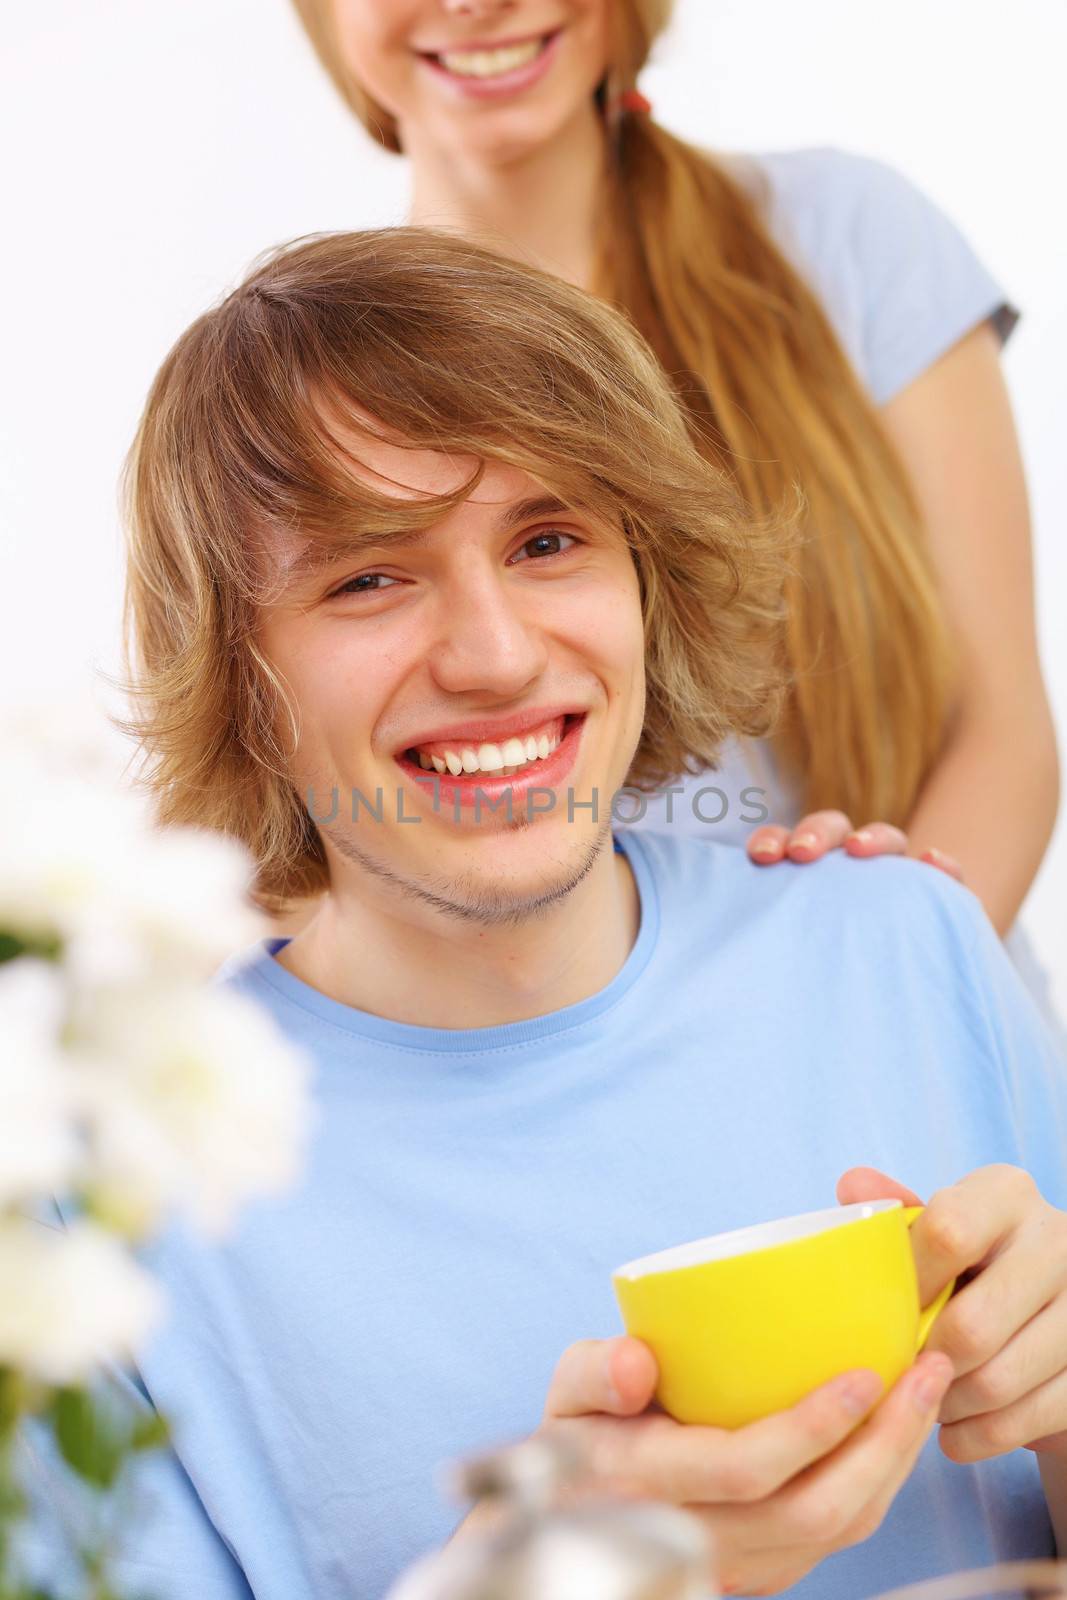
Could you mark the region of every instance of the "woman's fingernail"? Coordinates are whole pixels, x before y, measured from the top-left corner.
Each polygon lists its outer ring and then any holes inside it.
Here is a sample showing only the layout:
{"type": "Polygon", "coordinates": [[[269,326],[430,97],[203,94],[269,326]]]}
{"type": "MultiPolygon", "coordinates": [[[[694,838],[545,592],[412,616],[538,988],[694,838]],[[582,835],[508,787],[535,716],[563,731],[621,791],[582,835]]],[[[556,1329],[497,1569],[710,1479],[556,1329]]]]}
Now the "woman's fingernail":
{"type": "Polygon", "coordinates": [[[864,844],[871,842],[873,837],[869,830],[857,830],[849,835],[849,839],[864,844]]]}
{"type": "Polygon", "coordinates": [[[777,841],[771,840],[765,840],[751,845],[752,852],[759,855],[778,855],[781,850],[781,846],[777,841]]]}
{"type": "Polygon", "coordinates": [[[820,842],[818,836],[810,832],[796,835],[789,840],[789,849],[797,848],[810,849],[817,848],[820,842]]]}

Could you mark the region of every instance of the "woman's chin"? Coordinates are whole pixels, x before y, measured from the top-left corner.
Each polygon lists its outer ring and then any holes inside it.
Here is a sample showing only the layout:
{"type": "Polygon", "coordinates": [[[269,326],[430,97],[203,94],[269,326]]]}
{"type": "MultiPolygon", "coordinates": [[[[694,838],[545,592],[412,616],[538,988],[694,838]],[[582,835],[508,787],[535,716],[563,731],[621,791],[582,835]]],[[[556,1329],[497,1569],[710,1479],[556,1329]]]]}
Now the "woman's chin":
{"type": "Polygon", "coordinates": [[[566,105],[550,106],[480,103],[470,113],[465,106],[456,114],[442,114],[439,106],[433,119],[436,143],[446,148],[457,158],[477,160],[491,167],[505,167],[519,164],[534,157],[569,127],[577,113],[576,107],[566,105]]]}

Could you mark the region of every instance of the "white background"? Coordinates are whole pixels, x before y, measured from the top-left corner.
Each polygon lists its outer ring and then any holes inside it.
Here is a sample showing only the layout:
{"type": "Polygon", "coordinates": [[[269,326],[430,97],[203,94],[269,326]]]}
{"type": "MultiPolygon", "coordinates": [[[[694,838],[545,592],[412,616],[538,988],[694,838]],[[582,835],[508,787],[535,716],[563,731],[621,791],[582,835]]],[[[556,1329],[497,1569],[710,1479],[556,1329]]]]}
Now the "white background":
{"type": "MultiPolygon", "coordinates": [[[[324,78],[284,0],[55,0],[8,8],[0,76],[0,148],[4,150],[0,420],[0,707],[26,694],[84,697],[95,665],[114,672],[122,580],[114,483],[150,380],[173,339],[268,246],[306,232],[404,221],[407,181],[402,161],[373,149],[324,78]]],[[[1061,733],[1067,726],[1067,569],[1062,510],[1067,493],[1067,307],[1067,248],[1063,172],[1067,133],[1062,73],[1067,54],[1067,5],[1058,0],[680,0],[677,23],[642,80],[660,120],[704,145],[758,150],[828,143],[879,156],[907,172],[956,219],[1025,315],[1004,355],[1032,485],[1041,637],[1061,733]]],[[[1062,827],[1026,909],[1025,920],[1056,977],[1061,1010],[1067,1007],[1067,843],[1062,827]]]]}

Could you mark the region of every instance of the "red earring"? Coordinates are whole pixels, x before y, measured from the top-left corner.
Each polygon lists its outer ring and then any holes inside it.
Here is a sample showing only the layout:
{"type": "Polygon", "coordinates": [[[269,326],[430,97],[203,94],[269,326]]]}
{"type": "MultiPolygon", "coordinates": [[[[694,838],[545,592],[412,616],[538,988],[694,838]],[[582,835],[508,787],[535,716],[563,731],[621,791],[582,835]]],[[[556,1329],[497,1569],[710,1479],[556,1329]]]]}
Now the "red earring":
{"type": "Polygon", "coordinates": [[[641,114],[652,114],[652,103],[636,88],[628,88],[618,98],[618,105],[621,110],[641,114]]]}

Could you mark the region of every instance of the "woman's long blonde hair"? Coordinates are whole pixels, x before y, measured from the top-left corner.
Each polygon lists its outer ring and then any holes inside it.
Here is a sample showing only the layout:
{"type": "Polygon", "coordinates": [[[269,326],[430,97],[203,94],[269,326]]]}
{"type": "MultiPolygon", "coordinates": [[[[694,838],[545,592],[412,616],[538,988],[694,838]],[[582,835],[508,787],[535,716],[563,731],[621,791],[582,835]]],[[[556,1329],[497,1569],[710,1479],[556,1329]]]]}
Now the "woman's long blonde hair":
{"type": "MultiPolygon", "coordinates": [[[[620,94],[631,87],[672,10],[672,0],[611,0],[613,40],[608,74],[597,95],[610,127],[611,185],[603,211],[598,288],[603,297],[627,311],[672,376],[701,450],[733,473],[754,508],[779,507],[798,482],[806,500],[805,533],[789,576],[785,648],[791,683],[774,742],[807,807],[840,806],[858,821],[878,817],[904,824],[942,743],[953,676],[953,653],[918,507],[904,468],[817,298],[774,244],[758,203],[714,158],[674,137],[645,114],[617,114],[620,94]]],[[[387,150],[401,150],[395,120],[351,77],[334,34],[334,0],[293,0],[326,70],[354,112],[387,150]]]]}

